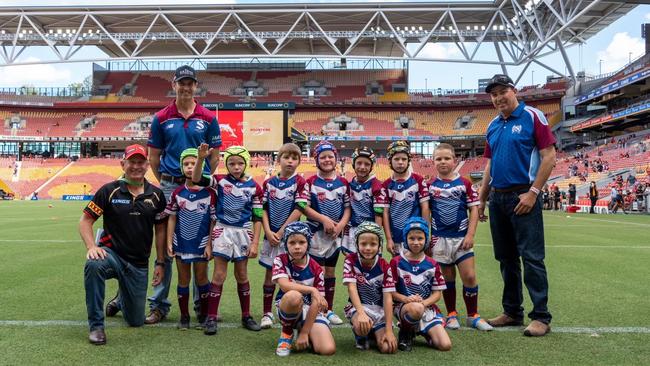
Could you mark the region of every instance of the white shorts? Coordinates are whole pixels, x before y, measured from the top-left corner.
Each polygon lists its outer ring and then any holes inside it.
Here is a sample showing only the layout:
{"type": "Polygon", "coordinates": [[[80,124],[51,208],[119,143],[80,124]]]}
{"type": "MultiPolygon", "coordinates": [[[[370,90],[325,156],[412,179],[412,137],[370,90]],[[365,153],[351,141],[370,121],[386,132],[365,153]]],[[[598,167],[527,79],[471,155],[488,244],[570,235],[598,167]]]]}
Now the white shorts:
{"type": "Polygon", "coordinates": [[[439,237],[431,236],[431,244],[433,248],[433,253],[432,257],[441,265],[456,265],[466,259],[474,256],[473,249],[465,250],[460,249],[462,243],[465,237],[439,237]]]}
{"type": "MultiPolygon", "coordinates": [[[[311,305],[303,304],[302,313],[298,315],[297,319],[295,318],[289,318],[286,314],[281,311],[280,306],[280,300],[276,301],[276,306],[278,317],[281,321],[288,321],[297,320],[295,324],[294,328],[299,329],[303,324],[307,316],[310,306],[311,305]]],[[[314,324],[318,323],[323,324],[330,327],[330,322],[327,318],[323,313],[319,312],[316,318],[314,324]]]]}
{"type": "Polygon", "coordinates": [[[259,253],[259,264],[269,270],[273,268],[274,258],[280,254],[285,253],[284,246],[280,243],[276,246],[271,246],[268,240],[264,239],[262,245],[261,249],[259,253]]]}
{"type": "Polygon", "coordinates": [[[342,240],[341,248],[344,254],[357,253],[355,238],[356,232],[358,227],[354,227],[347,225],[344,230],[342,240]]]}
{"type": "MultiPolygon", "coordinates": [[[[373,323],[372,327],[372,331],[376,331],[386,327],[385,314],[383,307],[376,305],[363,305],[366,315],[371,319],[373,323]]],[[[344,309],[346,318],[352,323],[352,319],[354,315],[357,311],[355,307],[349,302],[344,309]]]]}
{"type": "Polygon", "coordinates": [[[214,226],[212,234],[212,250],[213,256],[218,256],[233,262],[239,261],[247,259],[246,253],[252,241],[253,235],[253,231],[250,229],[225,225],[218,223],[214,226]]]}
{"type": "Polygon", "coordinates": [[[326,261],[333,258],[338,256],[339,249],[341,245],[341,238],[340,236],[333,240],[329,235],[326,235],[324,230],[320,230],[313,234],[310,247],[309,254],[317,260],[326,261]]]}
{"type": "MultiPolygon", "coordinates": [[[[434,306],[426,309],[423,314],[416,329],[421,335],[427,334],[428,330],[434,326],[439,325],[444,326],[444,317],[435,304],[434,306]]],[[[401,310],[404,305],[403,303],[398,303],[394,308],[394,314],[401,322],[401,310]]]]}

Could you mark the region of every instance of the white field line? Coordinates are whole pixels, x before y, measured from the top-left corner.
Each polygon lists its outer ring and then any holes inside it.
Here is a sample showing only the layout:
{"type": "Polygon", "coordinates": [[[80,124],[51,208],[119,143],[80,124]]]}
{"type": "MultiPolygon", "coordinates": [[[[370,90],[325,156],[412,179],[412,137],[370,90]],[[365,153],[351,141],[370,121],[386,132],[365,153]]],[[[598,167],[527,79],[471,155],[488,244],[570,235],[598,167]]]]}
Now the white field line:
{"type": "MultiPolygon", "coordinates": [[[[570,220],[580,220],[600,222],[604,222],[616,224],[627,225],[632,225],[646,227],[650,227],[650,224],[648,224],[633,222],[613,220],[593,218],[588,217],[574,216],[570,216],[570,220]]],[[[566,217],[557,215],[559,216],[548,216],[549,217],[562,218],[567,219],[566,217]]],[[[571,223],[564,221],[568,224],[564,225],[568,228],[571,227],[571,223]]]]}
{"type": "MultiPolygon", "coordinates": [[[[650,327],[570,327],[552,326],[552,332],[558,333],[581,334],[650,334],[650,327]]],[[[45,320],[41,321],[25,320],[0,320],[0,327],[28,327],[32,328],[51,327],[88,327],[87,322],[74,320],[45,320]]],[[[234,323],[225,322],[217,324],[219,328],[230,329],[241,328],[241,323],[234,323]]],[[[144,327],[167,328],[176,328],[177,324],[172,322],[165,322],[155,325],[148,325],[144,327]]],[[[126,323],[115,320],[106,321],[107,328],[114,327],[118,327],[127,328],[126,323]]],[[[521,332],[524,327],[505,327],[501,328],[495,328],[495,331],[506,332],[521,332]]],[[[344,325],[331,326],[334,328],[350,329],[350,324],[342,324],[344,325]]],[[[280,329],[280,324],[274,324],[273,328],[280,329]]],[[[461,330],[473,331],[473,329],[463,327],[461,330]]]]}

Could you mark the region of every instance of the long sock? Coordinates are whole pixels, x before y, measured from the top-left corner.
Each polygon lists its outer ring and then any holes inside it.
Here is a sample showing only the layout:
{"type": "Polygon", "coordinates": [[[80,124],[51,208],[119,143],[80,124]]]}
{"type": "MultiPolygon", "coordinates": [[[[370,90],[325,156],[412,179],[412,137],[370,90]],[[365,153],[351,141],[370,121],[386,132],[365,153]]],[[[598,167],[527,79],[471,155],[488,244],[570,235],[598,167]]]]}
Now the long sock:
{"type": "Polygon", "coordinates": [[[242,314],[242,318],[250,317],[250,286],[249,281],[241,284],[239,283],[237,284],[237,288],[240,304],[242,314]]]}
{"type": "Polygon", "coordinates": [[[413,329],[419,323],[419,319],[414,319],[409,316],[408,313],[404,313],[401,318],[400,327],[402,329],[409,331],[413,329]]]}
{"type": "Polygon", "coordinates": [[[189,287],[185,287],[177,286],[177,290],[179,306],[180,310],[182,316],[189,316],[189,296],[190,292],[189,287]]]}
{"type": "Polygon", "coordinates": [[[273,297],[275,290],[275,285],[264,285],[263,288],[263,311],[266,315],[266,313],[271,313],[272,311],[273,297]]]}
{"type": "Polygon", "coordinates": [[[295,314],[285,313],[280,310],[279,312],[280,314],[279,319],[280,317],[280,322],[282,327],[282,331],[284,334],[291,335],[293,334],[293,330],[296,323],[298,319],[300,314],[298,313],[295,314]]]}
{"type": "Polygon", "coordinates": [[[336,277],[331,277],[333,278],[325,278],[324,280],[325,294],[325,298],[328,304],[328,310],[332,311],[335,291],[336,277]]]}
{"type": "Polygon", "coordinates": [[[223,285],[218,285],[214,283],[210,283],[208,298],[208,310],[207,312],[208,318],[217,318],[218,310],[222,292],[223,285]]]}
{"type": "Polygon", "coordinates": [[[447,288],[443,292],[443,297],[447,312],[447,313],[451,313],[456,311],[456,292],[455,281],[447,281],[446,284],[447,288]]]}
{"type": "Polygon", "coordinates": [[[466,305],[468,317],[474,317],[478,312],[478,292],[479,288],[477,284],[477,286],[470,288],[463,286],[463,295],[464,301],[466,305]]]}
{"type": "Polygon", "coordinates": [[[208,312],[209,293],[210,289],[210,284],[208,283],[206,284],[198,287],[199,296],[200,300],[199,307],[199,314],[202,316],[206,316],[208,312]]]}

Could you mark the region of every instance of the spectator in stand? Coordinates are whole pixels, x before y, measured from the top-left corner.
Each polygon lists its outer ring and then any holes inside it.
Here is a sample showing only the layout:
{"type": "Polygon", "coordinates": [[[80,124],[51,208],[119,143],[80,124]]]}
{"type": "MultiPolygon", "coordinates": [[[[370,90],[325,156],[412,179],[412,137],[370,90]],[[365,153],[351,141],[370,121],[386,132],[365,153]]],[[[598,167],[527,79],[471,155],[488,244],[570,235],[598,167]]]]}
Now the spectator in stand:
{"type": "Polygon", "coordinates": [[[627,182],[629,186],[634,186],[634,185],[636,182],[636,178],[634,174],[630,173],[627,178],[627,182]]]}
{"type": "Polygon", "coordinates": [[[589,214],[595,214],[595,212],[594,208],[597,202],[599,194],[597,186],[595,181],[591,181],[590,183],[589,190],[589,196],[591,203],[590,210],[589,214]]]}

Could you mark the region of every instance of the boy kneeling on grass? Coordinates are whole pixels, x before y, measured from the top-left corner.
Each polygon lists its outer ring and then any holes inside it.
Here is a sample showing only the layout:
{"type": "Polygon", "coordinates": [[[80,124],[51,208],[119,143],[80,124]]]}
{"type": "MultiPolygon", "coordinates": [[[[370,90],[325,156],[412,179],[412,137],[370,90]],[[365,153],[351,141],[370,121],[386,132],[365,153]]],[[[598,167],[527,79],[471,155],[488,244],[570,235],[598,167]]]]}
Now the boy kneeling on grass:
{"type": "Polygon", "coordinates": [[[308,225],[303,222],[294,222],[286,226],[282,242],[285,252],[275,257],[274,262],[272,280],[281,287],[276,297],[276,306],[278,310],[278,316],[282,325],[281,335],[276,350],[277,356],[288,356],[291,352],[292,348],[299,351],[308,348],[310,344],[315,353],[323,355],[333,355],[336,350],[335,343],[329,327],[329,320],[323,315],[327,310],[327,302],[324,297],[325,293],[324,284],[324,273],[322,268],[308,253],[312,235],[308,225]],[[294,342],[294,328],[300,330],[294,342]]]}

